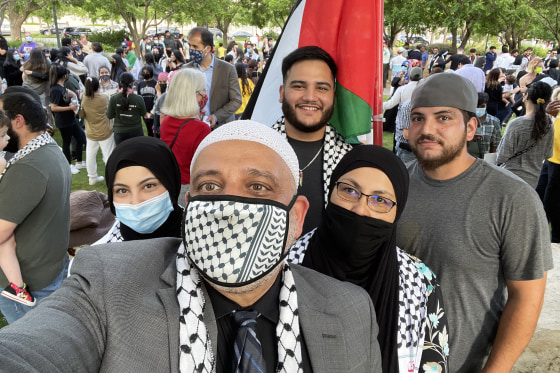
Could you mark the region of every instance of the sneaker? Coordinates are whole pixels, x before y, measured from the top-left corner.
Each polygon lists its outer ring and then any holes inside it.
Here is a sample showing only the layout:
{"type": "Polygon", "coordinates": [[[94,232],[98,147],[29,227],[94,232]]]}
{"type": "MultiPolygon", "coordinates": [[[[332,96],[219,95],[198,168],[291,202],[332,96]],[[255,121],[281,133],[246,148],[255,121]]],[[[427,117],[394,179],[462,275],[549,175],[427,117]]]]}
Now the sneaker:
{"type": "Polygon", "coordinates": [[[72,164],[70,164],[70,170],[72,174],[76,174],[80,172],[79,169],[78,169],[72,164]]]}
{"type": "Polygon", "coordinates": [[[36,303],[35,298],[31,294],[25,282],[23,288],[20,288],[16,285],[10,282],[6,288],[2,291],[1,295],[10,299],[17,302],[21,303],[30,307],[33,307],[36,303]]]}
{"type": "Polygon", "coordinates": [[[103,176],[97,176],[93,178],[90,177],[89,180],[89,185],[93,185],[97,183],[102,182],[105,180],[103,176]]]}
{"type": "Polygon", "coordinates": [[[77,170],[86,168],[86,164],[82,162],[83,163],[76,163],[75,166],[77,170]]]}

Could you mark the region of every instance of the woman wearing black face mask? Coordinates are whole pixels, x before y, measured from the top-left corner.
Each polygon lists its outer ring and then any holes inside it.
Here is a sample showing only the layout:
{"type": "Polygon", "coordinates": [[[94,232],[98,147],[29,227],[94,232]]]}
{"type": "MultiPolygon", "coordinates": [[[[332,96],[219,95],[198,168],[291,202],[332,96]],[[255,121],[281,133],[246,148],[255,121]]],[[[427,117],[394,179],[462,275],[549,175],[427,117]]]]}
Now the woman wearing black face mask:
{"type": "Polygon", "coordinates": [[[408,192],[408,172],[400,159],[387,149],[371,145],[363,145],[355,148],[345,155],[334,170],[329,187],[330,201],[325,211],[321,225],[301,238],[293,245],[288,259],[343,281],[348,281],[362,287],[369,293],[375,308],[379,330],[378,339],[382,355],[383,372],[408,372],[410,367],[428,367],[439,372],[447,372],[447,358],[449,351],[447,340],[447,320],[443,307],[439,285],[430,269],[417,259],[406,254],[396,246],[396,224],[405,206],[408,192]]]}
{"type": "Polygon", "coordinates": [[[156,77],[163,71],[159,65],[155,62],[156,60],[155,55],[151,53],[146,53],[144,57],[146,62],[146,66],[148,66],[152,67],[153,71],[153,75],[156,77]]]}
{"type": "Polygon", "coordinates": [[[153,70],[151,66],[146,65],[142,68],[141,73],[142,80],[139,80],[137,86],[138,94],[141,95],[144,100],[147,112],[144,118],[144,122],[147,129],[148,136],[154,137],[153,126],[154,120],[154,116],[152,112],[154,105],[155,98],[157,93],[155,88],[158,82],[153,79],[153,70]]]}
{"type": "Polygon", "coordinates": [[[99,81],[100,85],[99,89],[99,93],[111,93],[111,94],[117,91],[119,87],[117,82],[111,80],[110,76],[111,74],[108,68],[102,66],[99,70],[99,81]]]}

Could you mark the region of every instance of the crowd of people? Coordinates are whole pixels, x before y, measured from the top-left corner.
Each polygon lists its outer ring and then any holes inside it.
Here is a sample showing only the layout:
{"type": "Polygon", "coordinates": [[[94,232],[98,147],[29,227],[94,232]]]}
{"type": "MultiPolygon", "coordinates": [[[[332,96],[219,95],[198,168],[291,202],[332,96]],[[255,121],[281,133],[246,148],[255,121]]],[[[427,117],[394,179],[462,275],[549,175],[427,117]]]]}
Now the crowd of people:
{"type": "Polygon", "coordinates": [[[558,188],[554,166],[560,163],[559,154],[553,150],[557,144],[558,131],[554,129],[558,110],[554,103],[560,94],[557,51],[549,50],[545,59],[533,55],[533,49],[529,46],[521,55],[517,49],[510,52],[505,45],[501,54],[496,55],[496,48],[492,46],[484,56],[476,56],[476,49],[471,49],[469,55],[465,55],[463,48],[458,48],[457,53],[445,59],[446,51],[442,53],[434,47],[433,55],[426,64],[418,60],[405,60],[401,50],[393,60],[393,73],[391,98],[384,105],[387,122],[385,129],[394,133],[396,153],[405,163],[415,159],[408,141],[408,133],[410,125],[410,98],[424,73],[430,75],[443,72],[464,77],[473,83],[478,93],[478,104],[476,109],[477,129],[473,138],[467,141],[467,150],[474,157],[485,159],[512,172],[538,191],[552,226],[553,242],[558,242],[559,222],[555,212],[559,205],[553,194],[558,188]]]}
{"type": "MultiPolygon", "coordinates": [[[[50,54],[53,60],[20,75],[45,81],[45,90],[10,86],[0,98],[0,145],[7,153],[0,178],[0,310],[11,325],[0,329],[0,366],[9,371],[30,371],[51,368],[58,371],[303,372],[470,372],[511,369],[531,338],[542,307],[547,272],[552,269],[551,241],[558,244],[558,169],[560,162],[560,121],[551,119],[560,109],[552,75],[536,70],[535,58],[527,58],[525,74],[509,84],[510,67],[477,68],[480,57],[436,52],[431,59],[422,45],[383,62],[392,72],[393,95],[383,107],[396,115],[394,152],[374,145],[350,145],[329,122],[335,105],[337,66],[334,59],[317,45],[297,48],[283,59],[279,97],[283,114],[272,127],[240,118],[259,78],[260,53],[249,42],[243,55],[235,42],[214,55],[213,34],[205,28],[194,28],[188,35],[188,49],[167,36],[143,39],[142,56],[134,61],[125,45],[107,60],[96,42],[82,63],[69,48],[50,54]],[[71,174],[83,166],[80,150],[77,164],[72,164],[71,139],[81,148],[86,143],[86,164],[90,185],[106,181],[108,196],[89,191],[70,197],[71,174]],[[63,137],[62,153],[46,130],[49,112],[63,137]],[[522,106],[501,136],[507,114],[503,107],[522,106]],[[100,147],[106,164],[104,177],[98,174],[95,159],[100,147]],[[67,250],[71,242],[83,246],[69,265],[67,250]],[[496,151],[498,167],[483,158],[496,151]],[[75,118],[85,119],[85,135],[75,118]],[[79,105],[73,102],[84,91],[79,105]]],[[[46,57],[32,48],[27,61],[46,57]]],[[[266,39],[262,53],[270,54],[273,40],[266,39]]],[[[508,58],[500,55],[491,63],[500,64],[508,58]]]]}

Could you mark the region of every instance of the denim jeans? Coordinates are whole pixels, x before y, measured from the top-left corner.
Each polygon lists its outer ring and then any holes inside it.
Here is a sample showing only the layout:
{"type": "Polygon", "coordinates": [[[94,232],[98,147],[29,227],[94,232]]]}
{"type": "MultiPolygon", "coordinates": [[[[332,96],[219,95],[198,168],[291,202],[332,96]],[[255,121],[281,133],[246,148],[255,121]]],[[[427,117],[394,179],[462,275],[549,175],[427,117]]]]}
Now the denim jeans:
{"type": "MultiPolygon", "coordinates": [[[[30,307],[18,302],[16,302],[3,296],[0,296],[0,310],[6,319],[10,324],[21,318],[29,311],[37,306],[37,303],[34,307],[30,307]]],[[[31,289],[31,293],[38,303],[43,299],[50,295],[61,286],[62,280],[67,277],[68,265],[68,256],[66,262],[62,270],[55,280],[49,285],[43,289],[35,290],[31,289]]],[[[3,290],[1,287],[0,292],[3,290]]]]}
{"type": "Polygon", "coordinates": [[[416,159],[416,157],[414,153],[403,148],[399,147],[399,142],[397,142],[395,146],[396,150],[396,155],[406,164],[416,159]]]}
{"type": "Polygon", "coordinates": [[[560,243],[560,164],[553,163],[545,159],[536,190],[543,203],[546,214],[551,226],[551,241],[554,243],[560,243]]]}

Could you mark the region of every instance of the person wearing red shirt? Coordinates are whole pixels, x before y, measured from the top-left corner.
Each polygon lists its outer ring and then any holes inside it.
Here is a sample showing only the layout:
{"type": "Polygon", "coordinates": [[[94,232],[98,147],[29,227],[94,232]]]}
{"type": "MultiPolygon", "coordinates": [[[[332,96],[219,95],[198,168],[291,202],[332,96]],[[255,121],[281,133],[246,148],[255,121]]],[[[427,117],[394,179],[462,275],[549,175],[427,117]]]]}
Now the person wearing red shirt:
{"type": "Polygon", "coordinates": [[[179,204],[186,205],[185,196],[189,189],[190,177],[190,167],[193,156],[199,144],[211,131],[210,126],[200,120],[200,111],[205,105],[208,98],[206,91],[206,76],[201,72],[194,69],[182,69],[175,73],[167,91],[161,110],[162,119],[160,133],[161,138],[172,150],[178,162],[181,174],[181,192],[179,196],[179,204]]]}

